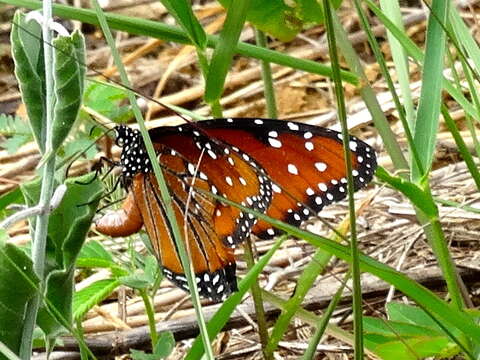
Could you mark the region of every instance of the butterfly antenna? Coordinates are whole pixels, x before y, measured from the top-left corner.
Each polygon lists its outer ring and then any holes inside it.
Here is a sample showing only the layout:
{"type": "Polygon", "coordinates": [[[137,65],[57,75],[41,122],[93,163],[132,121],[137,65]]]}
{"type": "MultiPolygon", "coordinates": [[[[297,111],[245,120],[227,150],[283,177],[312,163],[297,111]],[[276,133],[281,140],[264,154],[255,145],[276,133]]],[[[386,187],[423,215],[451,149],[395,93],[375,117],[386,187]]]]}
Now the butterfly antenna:
{"type": "MultiPolygon", "coordinates": [[[[124,84],[120,81],[116,80],[89,66],[84,62],[75,58],[73,59],[81,66],[87,69],[92,72],[98,76],[100,76],[106,80],[132,92],[139,96],[160,106],[172,112],[181,118],[188,123],[192,123],[192,121],[177,111],[171,106],[156,99],[148,95],[143,94],[134,88],[130,86],[124,84]]],[[[34,33],[14,21],[11,22],[15,25],[19,27],[23,31],[30,35],[36,39],[41,41],[58,51],[67,56],[72,58],[74,57],[67,52],[51,43],[49,43],[42,38],[38,36],[34,33]]]]}
{"type": "Polygon", "coordinates": [[[113,129],[109,129],[97,139],[89,145],[82,151],[77,153],[77,154],[72,156],[71,160],[67,167],[65,171],[65,178],[67,178],[69,174],[69,172],[74,162],[86,154],[86,152],[94,146],[96,145],[96,142],[106,136],[113,131],[115,130],[113,129]]]}

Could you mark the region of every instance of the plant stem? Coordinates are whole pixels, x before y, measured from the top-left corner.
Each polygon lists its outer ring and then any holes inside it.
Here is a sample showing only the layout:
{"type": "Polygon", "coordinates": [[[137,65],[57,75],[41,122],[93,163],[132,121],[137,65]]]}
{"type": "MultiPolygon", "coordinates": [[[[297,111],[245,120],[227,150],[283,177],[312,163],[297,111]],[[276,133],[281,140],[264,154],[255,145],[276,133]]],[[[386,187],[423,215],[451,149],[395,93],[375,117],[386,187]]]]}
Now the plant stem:
{"type": "MultiPolygon", "coordinates": [[[[201,310],[201,304],[192,267],[190,261],[186,248],[186,242],[183,237],[179,227],[177,221],[168,187],[157,159],[157,155],[154,149],[134,93],[129,90],[127,94],[140,130],[147,152],[153,168],[153,172],[158,183],[159,188],[165,211],[173,233],[173,236],[187,281],[192,297],[192,301],[194,308],[205,350],[205,358],[214,360],[214,358],[205,321],[204,316],[201,310]]],[[[105,14],[99,5],[97,0],[92,0],[100,24],[108,44],[111,49],[115,64],[119,72],[122,83],[130,88],[130,82],[124,66],[122,62],[106,20],[105,14]]]]}
{"type": "Polygon", "coordinates": [[[6,359],[11,360],[20,360],[20,358],[12,351],[2,342],[0,340],[0,354],[4,356],[5,356],[6,359]]]}
{"type": "Polygon", "coordinates": [[[454,308],[459,310],[463,310],[464,306],[462,295],[457,279],[458,279],[458,275],[455,264],[450,255],[444,233],[438,218],[429,218],[422,212],[416,209],[416,216],[420,223],[424,228],[424,232],[431,246],[437,260],[446,282],[449,295],[454,308]]]}
{"type": "Polygon", "coordinates": [[[304,360],[314,359],[314,356],[318,345],[329,323],[331,317],[338,304],[341,299],[343,292],[348,280],[351,276],[351,271],[348,271],[345,275],[341,284],[341,285],[330,302],[328,306],[316,327],[315,333],[314,333],[309,342],[307,349],[304,354],[302,358],[304,360]]]}
{"type": "Polygon", "coordinates": [[[348,125],[346,119],[346,111],[343,92],[339,61],[335,36],[335,30],[333,22],[330,0],[323,0],[324,7],[330,58],[332,63],[333,78],[335,86],[336,99],[338,110],[338,118],[341,125],[343,142],[344,156],[346,168],[348,189],[348,198],[350,225],[350,246],[352,259],[351,266],[353,289],[352,288],[354,327],[354,359],[359,360],[364,358],[363,341],[362,299],[360,276],[361,276],[359,261],[359,255],[356,230],[356,219],[355,206],[353,194],[354,192],[351,155],[349,145],[349,140],[348,125]]]}
{"type": "MultiPolygon", "coordinates": [[[[261,72],[262,78],[264,85],[264,93],[266,102],[267,112],[269,118],[277,118],[278,115],[277,112],[275,93],[272,74],[271,67],[269,62],[265,60],[261,60],[261,72]]],[[[267,48],[267,40],[265,35],[260,29],[255,29],[256,42],[259,47],[267,48]]]]}
{"type": "Polygon", "coordinates": [[[152,346],[152,350],[154,349],[157,343],[158,339],[158,335],[156,330],[155,313],[151,302],[147,292],[145,289],[142,289],[139,291],[141,296],[144,303],[145,309],[147,315],[150,334],[152,346]]]}
{"type": "MultiPolygon", "coordinates": [[[[77,335],[80,339],[80,336],[84,341],[84,333],[83,328],[82,321],[80,318],[76,320],[77,335]]],[[[84,344],[83,342],[79,342],[79,345],[81,360],[88,360],[88,352],[86,348],[85,349],[84,344]]]]}
{"type": "MultiPolygon", "coordinates": [[[[196,49],[197,55],[197,56],[204,80],[205,82],[206,80],[209,68],[209,65],[207,57],[204,50],[197,47],[196,49]]],[[[216,118],[221,118],[223,117],[222,112],[222,108],[219,100],[210,103],[210,104],[212,116],[216,118]]]]}
{"type": "MultiPolygon", "coordinates": [[[[44,291],[44,283],[45,255],[49,216],[49,212],[44,212],[36,217],[35,228],[32,247],[32,253],[33,269],[40,280],[39,289],[33,299],[27,304],[26,315],[24,323],[22,341],[20,349],[20,357],[25,360],[30,359],[32,350],[32,340],[38,311],[44,291]]],[[[53,55],[53,49],[50,45],[52,42],[52,34],[48,25],[52,19],[52,7],[51,0],[45,0],[43,3],[43,14],[44,20],[42,27],[43,44],[45,68],[46,120],[45,129],[46,133],[45,154],[50,154],[52,147],[52,132],[54,100],[53,55]]],[[[55,165],[55,156],[50,156],[42,170],[42,182],[39,203],[39,207],[46,208],[49,204],[53,193],[55,165]]]]}
{"type": "MultiPolygon", "coordinates": [[[[269,353],[265,351],[268,341],[268,328],[267,324],[264,310],[263,305],[262,293],[260,288],[258,282],[254,281],[251,287],[252,295],[256,314],[260,340],[262,346],[262,350],[265,360],[273,360],[273,354],[269,353]]],[[[245,252],[245,258],[247,265],[248,270],[251,270],[255,264],[251,242],[249,237],[245,242],[244,248],[245,252]]]]}

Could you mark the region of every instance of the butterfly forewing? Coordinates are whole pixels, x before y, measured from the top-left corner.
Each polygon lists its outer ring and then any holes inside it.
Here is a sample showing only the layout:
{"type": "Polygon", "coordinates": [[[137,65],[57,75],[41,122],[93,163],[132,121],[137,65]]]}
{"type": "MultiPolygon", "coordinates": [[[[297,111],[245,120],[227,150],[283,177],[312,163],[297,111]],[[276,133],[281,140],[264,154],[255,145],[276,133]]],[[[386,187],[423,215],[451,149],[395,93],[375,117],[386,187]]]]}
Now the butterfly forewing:
{"type": "MultiPolygon", "coordinates": [[[[237,148],[223,143],[218,143],[201,133],[200,134],[194,126],[186,127],[173,128],[175,133],[158,131],[152,132],[152,139],[156,145],[156,152],[167,153],[159,157],[160,163],[168,172],[173,168],[168,161],[169,157],[175,157],[170,161],[177,163],[182,159],[186,174],[181,176],[184,186],[188,186],[193,183],[193,190],[197,179],[206,182],[208,186],[208,191],[258,211],[265,212],[270,203],[272,195],[272,188],[269,179],[254,160],[237,148]]],[[[210,197],[215,205],[215,210],[212,219],[215,231],[225,244],[232,247],[246,239],[250,234],[256,220],[251,214],[242,212],[236,207],[228,205],[210,197]]]]}
{"type": "MultiPolygon", "coordinates": [[[[324,206],[346,197],[347,186],[345,161],[344,160],[342,138],[340,133],[324,128],[298,123],[266,119],[224,119],[200,122],[199,124],[210,137],[237,147],[256,161],[268,176],[272,184],[273,196],[266,215],[298,226],[305,220],[317,215],[324,206]]],[[[376,167],[376,158],[370,146],[351,135],[349,145],[353,168],[355,191],[369,183],[376,167]]],[[[263,221],[259,221],[253,229],[253,233],[262,238],[270,238],[279,232],[263,221]]]]}

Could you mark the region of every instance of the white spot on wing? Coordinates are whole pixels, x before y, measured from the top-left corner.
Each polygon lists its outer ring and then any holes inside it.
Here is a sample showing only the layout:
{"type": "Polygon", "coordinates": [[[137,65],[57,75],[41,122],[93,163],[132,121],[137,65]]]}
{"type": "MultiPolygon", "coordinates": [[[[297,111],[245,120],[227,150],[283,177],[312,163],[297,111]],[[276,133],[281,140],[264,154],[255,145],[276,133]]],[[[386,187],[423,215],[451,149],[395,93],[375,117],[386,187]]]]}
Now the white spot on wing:
{"type": "Polygon", "coordinates": [[[288,164],[288,172],[294,175],[298,175],[298,171],[297,167],[293,164],[288,164]]]}
{"type": "Polygon", "coordinates": [[[299,130],[299,126],[296,124],[292,122],[288,122],[287,125],[289,129],[293,131],[297,131],[299,130]]]}
{"type": "Polygon", "coordinates": [[[355,152],[357,149],[358,144],[357,141],[353,140],[352,139],[349,143],[350,150],[355,152]]]}
{"type": "Polygon", "coordinates": [[[327,169],[327,165],[323,162],[319,162],[315,163],[315,166],[318,171],[323,172],[327,169]]]}
{"type": "Polygon", "coordinates": [[[279,140],[272,138],[268,138],[268,141],[271,146],[275,148],[281,148],[282,144],[279,140]]]}

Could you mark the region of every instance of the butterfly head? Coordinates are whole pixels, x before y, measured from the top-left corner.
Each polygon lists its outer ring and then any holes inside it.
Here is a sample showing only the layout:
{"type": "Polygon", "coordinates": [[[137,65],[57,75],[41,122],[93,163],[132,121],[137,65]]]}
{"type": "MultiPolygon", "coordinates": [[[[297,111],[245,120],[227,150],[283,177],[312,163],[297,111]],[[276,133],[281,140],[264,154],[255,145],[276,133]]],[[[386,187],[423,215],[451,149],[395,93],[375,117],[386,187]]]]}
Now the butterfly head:
{"type": "Polygon", "coordinates": [[[117,146],[124,148],[126,148],[130,146],[130,145],[139,141],[139,134],[137,130],[134,130],[127,126],[123,125],[120,125],[115,127],[116,136],[115,141],[117,146]]]}

